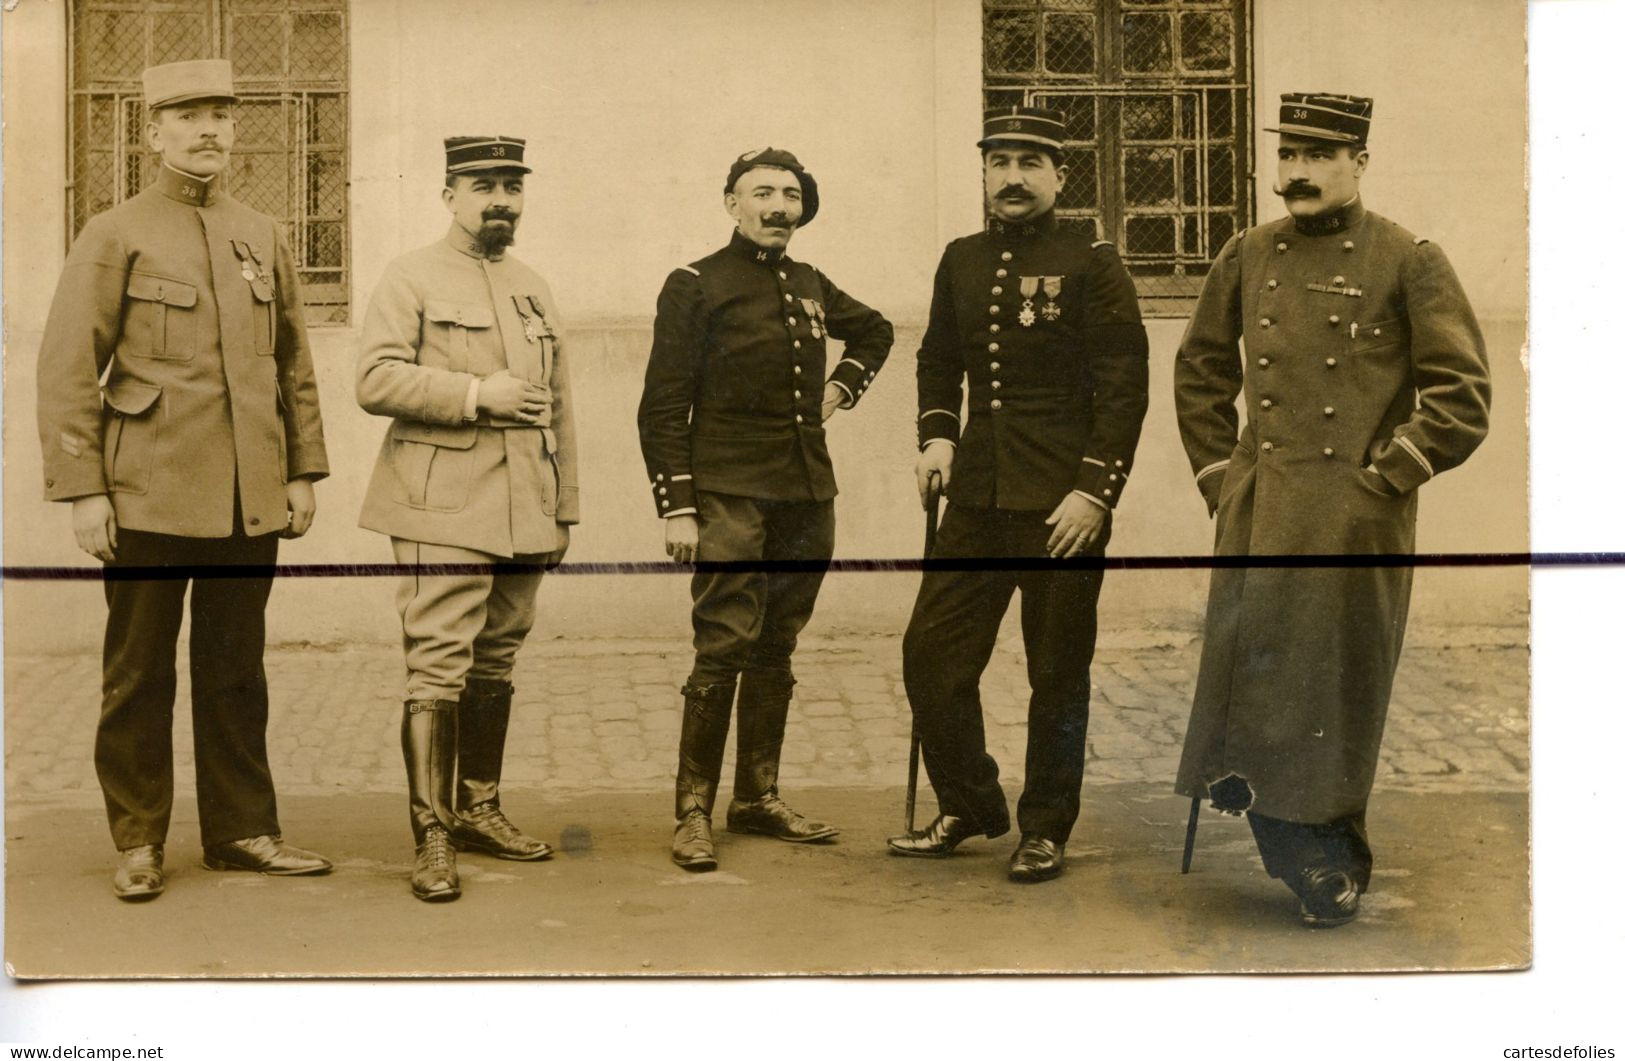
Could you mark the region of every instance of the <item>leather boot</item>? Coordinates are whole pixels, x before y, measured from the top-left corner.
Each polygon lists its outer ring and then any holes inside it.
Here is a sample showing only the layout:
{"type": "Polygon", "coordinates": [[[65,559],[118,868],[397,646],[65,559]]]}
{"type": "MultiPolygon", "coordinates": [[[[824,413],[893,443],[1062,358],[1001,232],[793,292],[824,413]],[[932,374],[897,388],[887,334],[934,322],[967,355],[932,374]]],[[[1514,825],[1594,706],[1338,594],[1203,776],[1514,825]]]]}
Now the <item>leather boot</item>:
{"type": "Polygon", "coordinates": [[[672,860],[682,868],[696,872],[713,870],[717,865],[711,829],[711,816],[719,781],[735,687],[733,681],[698,687],[692,681],[683,687],[684,706],[675,797],[676,827],[673,840],[672,860]]]}
{"type": "Polygon", "coordinates": [[[736,770],[733,796],[726,815],[729,832],[761,834],[792,842],[818,842],[832,840],[840,831],[827,823],[811,820],[794,811],[780,798],[777,786],[780,754],[790,699],[795,682],[787,669],[747,669],[740,678],[736,770]]]}
{"type": "Polygon", "coordinates": [[[499,806],[499,786],[514,687],[501,679],[470,678],[458,702],[458,746],[457,818],[450,833],[457,850],[476,850],[508,860],[524,861],[543,860],[551,857],[554,849],[543,841],[525,835],[509,821],[499,806]]]}
{"type": "Polygon", "coordinates": [[[446,700],[409,700],[404,705],[401,728],[402,747],[406,766],[411,823],[416,850],[411,890],[420,899],[431,902],[455,900],[460,894],[460,884],[449,829],[455,822],[453,807],[457,750],[457,702],[446,700]]]}

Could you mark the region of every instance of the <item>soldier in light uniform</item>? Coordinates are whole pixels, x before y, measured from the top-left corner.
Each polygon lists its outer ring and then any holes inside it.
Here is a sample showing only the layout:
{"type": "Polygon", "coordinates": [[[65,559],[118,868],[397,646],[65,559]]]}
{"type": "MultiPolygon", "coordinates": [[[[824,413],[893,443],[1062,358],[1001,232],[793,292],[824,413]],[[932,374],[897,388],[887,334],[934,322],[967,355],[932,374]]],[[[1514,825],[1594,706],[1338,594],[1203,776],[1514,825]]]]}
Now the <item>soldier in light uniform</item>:
{"type": "Polygon", "coordinates": [[[175,653],[190,570],[221,564],[247,569],[245,577],[196,579],[192,584],[190,671],[199,812],[206,867],[289,875],[327,872],[329,860],[282,843],[265,743],[268,699],[263,663],[264,617],[280,538],[303,536],[315,516],[314,482],[328,474],[319,407],[293,259],[276,221],[231,199],[221,186],[234,140],[232,71],[227,60],[196,60],[149,68],[143,75],[149,145],[163,161],[154,184],[88,222],[72,247],[54,298],[40,354],[38,404],[47,500],[70,502],[78,545],[107,564],[102,713],[96,736],[96,764],[119,857],[113,888],[122,900],[150,899],[164,890],[163,850],[173,802],[172,719],[176,684],[175,653]],[[167,578],[121,578],[123,568],[172,567],[167,578]]]}
{"type": "Polygon", "coordinates": [[[1484,343],[1468,300],[1439,247],[1364,208],[1358,187],[1369,160],[1370,98],[1298,92],[1281,97],[1277,188],[1291,216],[1236,235],[1219,253],[1182,342],[1175,367],[1175,398],[1184,446],[1216,526],[1216,555],[1385,555],[1399,558],[1381,566],[1234,567],[1213,571],[1198,682],[1176,790],[1248,817],[1267,871],[1295,891],[1305,924],[1328,927],[1354,918],[1373,864],[1364,822],[1410,598],[1418,487],[1468,458],[1488,429],[1490,383],[1484,343]],[[1235,402],[1244,398],[1248,422],[1240,425],[1235,402]]]}
{"type": "Polygon", "coordinates": [[[904,680],[940,813],[928,827],[890,840],[892,854],[942,858],[971,836],[997,837],[1009,830],[1009,812],[995,762],[986,751],[978,684],[1012,596],[1018,588],[1031,691],[1025,788],[1017,808],[1021,837],[1008,871],[1015,882],[1041,882],[1061,873],[1066,843],[1079,813],[1102,556],[1130,471],[1147,404],[1147,344],[1133,283],[1111,244],[1060,226],[1053,209],[1066,175],[1059,156],[1067,118],[1057,110],[1019,107],[987,111],[982,141],[989,228],[949,244],[938,267],[928,327],[918,357],[918,484],[924,499],[930,474],[939,475],[950,501],[931,559],[1013,560],[1012,566],[926,572],[904,640],[904,680]],[[968,418],[960,425],[965,383],[969,382],[968,418]],[[1059,561],[1094,557],[1095,564],[1059,561]]]}
{"type": "Polygon", "coordinates": [[[561,562],[579,516],[573,411],[559,318],[549,287],[537,273],[507,253],[524,205],[524,140],[504,137],[455,137],[446,140],[446,183],[441,196],[453,218],[445,238],[392,261],[374,292],[362,331],[355,393],[369,413],[392,417],[363,505],[360,525],[391,536],[396,562],[413,566],[396,592],[408,665],[401,733],[416,854],[412,891],[426,901],[452,900],[461,893],[453,849],[473,849],[511,860],[546,860],[552,847],[519,831],[502,812],[498,788],[513,695],[514,658],[533,624],[542,569],[561,562]],[[462,565],[448,573],[431,565],[462,565]]]}
{"type": "Polygon", "coordinates": [[[737,769],[727,819],[729,830],[800,842],[833,840],[838,830],[792,811],[777,793],[779,757],[794,680],[790,656],[811,612],[833,547],[835,482],[823,425],[838,409],[853,407],[871,384],[890,350],[893,328],[880,314],[846,295],[815,268],[788,258],[784,250],[795,230],[813,220],[819,205],[817,184],[790,152],[770,148],[741,155],[729,169],[723,203],[738,225],[727,247],[670,274],[658,299],[653,343],[638,418],[640,438],[657,510],[665,522],[666,550],[677,562],[734,562],[744,569],[698,571],[692,581],[695,662],[687,682],[677,780],[673,861],[691,871],[716,868],[710,817],[718,785],[736,687],[738,692],[737,769]],[[844,341],[843,357],[829,368],[825,337],[844,341]]]}

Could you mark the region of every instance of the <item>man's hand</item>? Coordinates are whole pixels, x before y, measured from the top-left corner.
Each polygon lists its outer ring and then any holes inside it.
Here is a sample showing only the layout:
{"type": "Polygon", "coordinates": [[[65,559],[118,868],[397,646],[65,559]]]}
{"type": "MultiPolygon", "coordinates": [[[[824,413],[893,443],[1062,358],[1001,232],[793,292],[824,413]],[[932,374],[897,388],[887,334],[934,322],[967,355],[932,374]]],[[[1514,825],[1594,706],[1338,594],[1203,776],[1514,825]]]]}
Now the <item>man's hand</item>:
{"type": "Polygon", "coordinates": [[[478,410],[500,419],[540,425],[543,411],[547,408],[550,397],[547,388],[514,377],[505,369],[480,380],[477,398],[478,410]]]}
{"type": "Polygon", "coordinates": [[[558,539],[560,543],[557,548],[543,555],[541,562],[546,569],[555,568],[561,564],[569,547],[570,541],[570,525],[564,524],[556,524],[558,539]]]}
{"type": "Polygon", "coordinates": [[[1069,493],[1044,522],[1055,527],[1046,544],[1050,556],[1069,558],[1078,556],[1098,539],[1105,525],[1108,514],[1106,509],[1075,493],[1069,493]]]}
{"type": "Polygon", "coordinates": [[[314,521],[317,507],[313,482],[304,478],[296,478],[288,482],[286,487],[289,513],[288,524],[281,533],[281,537],[291,539],[302,537],[307,532],[314,521]]]}
{"type": "Polygon", "coordinates": [[[692,563],[697,561],[699,529],[697,517],[690,515],[683,515],[665,518],[665,545],[667,554],[676,562],[682,564],[692,563]]]}
{"type": "Polygon", "coordinates": [[[847,399],[847,393],[839,386],[834,383],[826,383],[823,394],[821,409],[822,421],[827,422],[838,409],[842,408],[847,399]]]}
{"type": "Polygon", "coordinates": [[[112,562],[117,548],[117,522],[111,501],[104,493],[74,499],[72,503],[72,524],[77,543],[82,550],[105,562],[112,562]]]}
{"type": "Polygon", "coordinates": [[[939,475],[941,489],[946,491],[950,481],[952,464],[955,454],[955,447],[946,440],[938,439],[927,444],[917,459],[916,466],[917,485],[922,507],[928,503],[929,480],[933,471],[939,475]]]}

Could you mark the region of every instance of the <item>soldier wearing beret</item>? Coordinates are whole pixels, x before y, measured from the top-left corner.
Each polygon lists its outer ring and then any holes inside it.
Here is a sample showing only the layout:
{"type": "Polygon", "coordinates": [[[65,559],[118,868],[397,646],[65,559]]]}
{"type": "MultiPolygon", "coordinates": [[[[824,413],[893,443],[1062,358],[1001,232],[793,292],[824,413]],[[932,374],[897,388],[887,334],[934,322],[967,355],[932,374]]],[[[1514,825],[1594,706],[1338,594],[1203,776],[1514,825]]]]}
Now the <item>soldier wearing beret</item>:
{"type": "Polygon", "coordinates": [[[1102,554],[1130,471],[1147,404],[1147,344],[1133,283],[1111,244],[1061,226],[1053,210],[1066,170],[1058,163],[1066,115],[1050,109],[1015,107],[986,112],[982,148],[989,221],[986,231],[956,240],[946,248],[936,274],[928,328],[918,355],[918,484],[924,500],[931,475],[939,475],[949,501],[931,559],[1017,561],[1005,569],[991,563],[964,570],[928,570],[922,582],[904,641],[904,681],[940,814],[927,828],[889,840],[894,855],[944,857],[972,836],[998,837],[1009,830],[1009,809],[983,735],[979,682],[1013,593],[1018,589],[1031,690],[1025,789],[1017,808],[1021,838],[1009,865],[1010,879],[1032,883],[1057,876],[1079,809],[1102,554]]]}
{"type": "MultiPolygon", "coordinates": [[[[1295,93],[1281,97],[1277,190],[1290,216],[1236,235],[1220,250],[1182,342],[1175,367],[1175,399],[1184,446],[1216,527],[1216,555],[1408,555],[1414,551],[1418,487],[1468,458],[1488,431],[1490,384],[1484,343],[1471,308],[1443,250],[1364,208],[1359,183],[1367,167],[1372,100],[1324,93],[1295,93]],[[1248,416],[1241,425],[1235,402],[1240,395],[1248,416]]],[[[1373,865],[1364,820],[1407,614],[1413,569],[1401,559],[1391,564],[1227,567],[1213,571],[1198,682],[1177,782],[1178,792],[1248,817],[1267,871],[1293,889],[1308,926],[1334,926],[1354,918],[1373,865]]]]}
{"type": "Polygon", "coordinates": [[[809,619],[833,547],[835,479],[825,437],[825,420],[861,399],[890,351],[893,329],[881,315],[842,292],[824,274],[784,253],[794,232],[814,219],[819,207],[817,183],[790,152],[771,148],[744,154],[729,168],[723,202],[738,226],[726,247],[670,274],[658,298],[654,338],[637,422],[657,512],[664,521],[667,553],[678,563],[701,562],[692,582],[695,661],[686,684],[677,781],[673,861],[689,870],[710,870],[717,865],[710,824],[736,689],[738,694],[737,769],[727,819],[728,830],[797,842],[828,841],[838,830],[792,811],[777,792],[779,756],[794,680],[790,660],[799,633],[809,619]],[[831,369],[825,339],[843,340],[844,352],[831,369]],[[706,569],[706,562],[728,563],[726,570],[706,569]]]}
{"type": "Polygon", "coordinates": [[[360,525],[390,536],[396,563],[412,566],[397,590],[407,668],[401,735],[416,856],[411,888],[420,900],[447,901],[461,894],[454,850],[467,848],[518,862],[547,859],[553,848],[514,827],[501,808],[498,789],[514,690],[510,680],[516,656],[533,624],[542,570],[561,562],[579,516],[573,406],[557,308],[544,278],[507,252],[524,207],[525,140],[473,135],[446,139],[446,178],[441,197],[452,217],[446,237],[391,262],[375,290],[363,325],[356,383],[357,400],[369,413],[392,418],[362,508],[360,525]]]}
{"type": "Polygon", "coordinates": [[[327,872],[329,860],[282,843],[265,743],[268,697],[263,664],[264,618],[280,537],[301,537],[315,516],[314,482],[328,474],[319,407],[294,261],[276,221],[233,201],[221,186],[234,140],[232,70],[225,60],[198,60],[151,67],[143,75],[148,144],[162,159],[156,180],[139,194],[89,221],[68,254],[40,350],[38,407],[47,500],[70,502],[77,543],[107,566],[102,708],[94,755],[118,856],[114,892],[122,900],[152,899],[164,889],[163,852],[173,801],[172,725],[176,646],[190,573],[216,564],[242,568],[243,577],[192,580],[190,669],[199,812],[206,868],[288,875],[327,872]],[[125,568],[173,568],[159,579],[125,577],[125,568]]]}

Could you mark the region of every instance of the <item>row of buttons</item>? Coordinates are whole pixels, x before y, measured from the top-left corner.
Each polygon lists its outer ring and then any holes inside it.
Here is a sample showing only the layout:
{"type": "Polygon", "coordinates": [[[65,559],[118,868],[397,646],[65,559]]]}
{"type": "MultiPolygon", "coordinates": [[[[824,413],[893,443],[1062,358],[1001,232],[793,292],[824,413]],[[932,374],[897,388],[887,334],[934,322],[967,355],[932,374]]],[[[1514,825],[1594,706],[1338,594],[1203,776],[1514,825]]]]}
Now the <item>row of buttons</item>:
{"type": "MultiPolygon", "coordinates": [[[[1258,365],[1262,368],[1268,368],[1272,364],[1270,357],[1263,356],[1258,359],[1258,365]]],[[[1326,357],[1325,364],[1329,369],[1335,368],[1338,362],[1336,357],[1326,357]]]]}
{"type": "MultiPolygon", "coordinates": [[[[1267,440],[1260,443],[1260,447],[1262,451],[1268,453],[1273,451],[1275,447],[1273,442],[1267,440]]],[[[1323,456],[1330,458],[1335,456],[1335,452],[1332,448],[1328,447],[1322,450],[1323,456]]]]}
{"type": "MultiPolygon", "coordinates": [[[[1346,240],[1342,242],[1342,249],[1346,252],[1352,252],[1355,248],[1355,243],[1351,240],[1346,240]]],[[[1281,241],[1276,244],[1276,249],[1278,253],[1285,253],[1289,248],[1288,242],[1281,241]]]]}
{"type": "MultiPolygon", "coordinates": [[[[1265,410],[1273,409],[1274,405],[1273,401],[1267,397],[1260,400],[1260,407],[1265,410]]],[[[1323,408],[1323,415],[1330,417],[1335,414],[1335,409],[1331,406],[1327,406],[1323,408]]]]}

